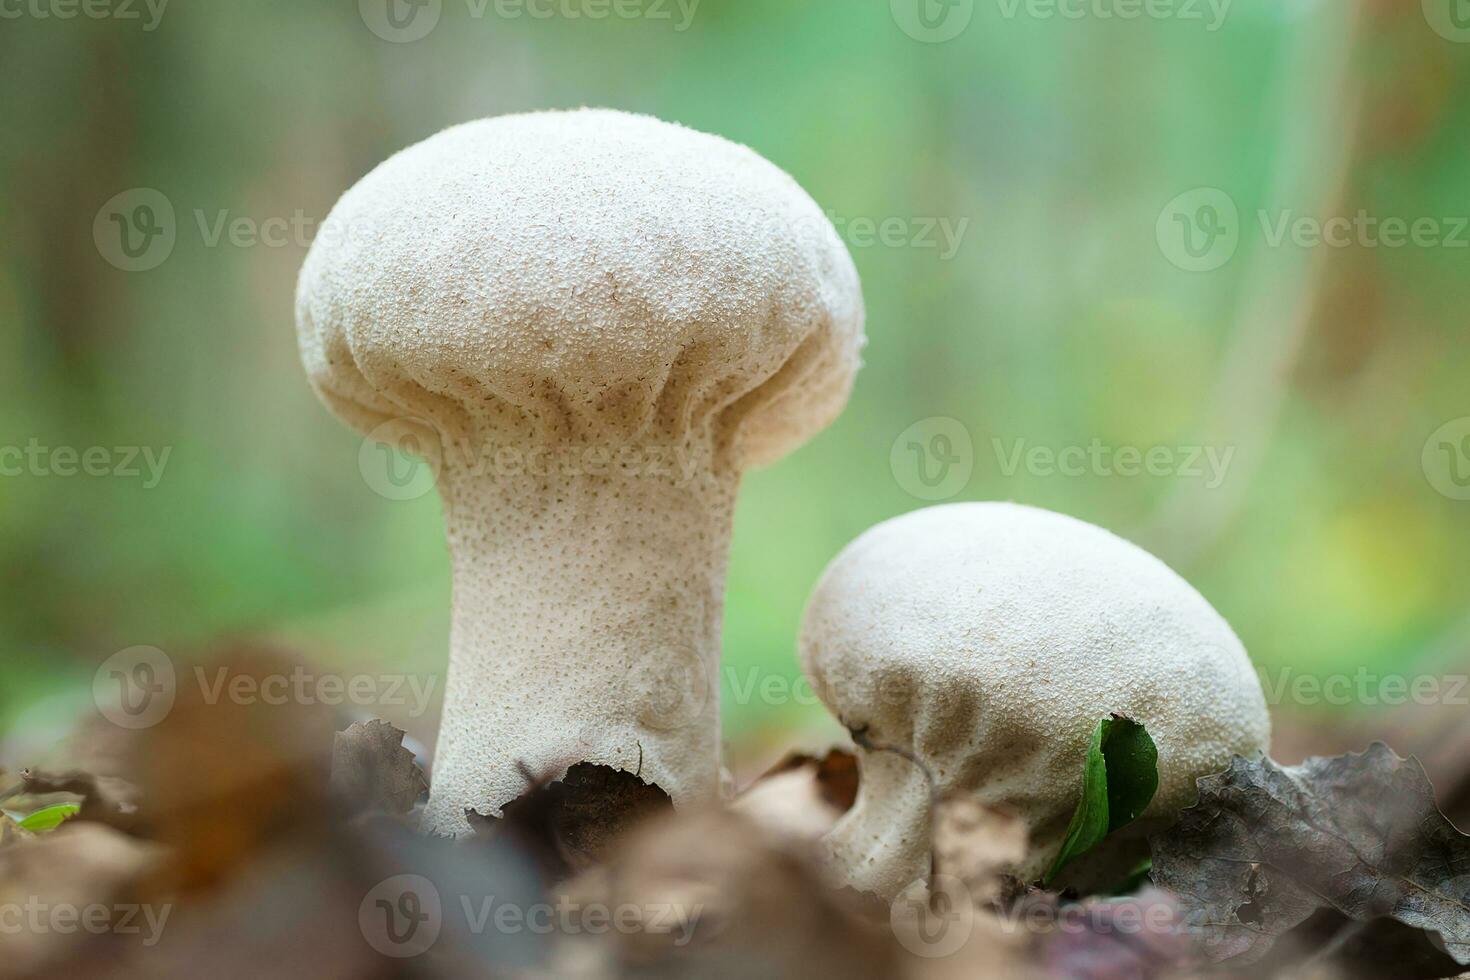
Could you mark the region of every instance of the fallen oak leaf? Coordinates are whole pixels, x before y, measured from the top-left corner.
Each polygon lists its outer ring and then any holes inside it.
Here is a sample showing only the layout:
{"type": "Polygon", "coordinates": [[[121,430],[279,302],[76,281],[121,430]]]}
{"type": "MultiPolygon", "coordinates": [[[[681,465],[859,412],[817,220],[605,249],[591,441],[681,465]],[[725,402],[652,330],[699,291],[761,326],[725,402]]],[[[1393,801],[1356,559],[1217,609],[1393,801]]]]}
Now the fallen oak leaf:
{"type": "Polygon", "coordinates": [[[1383,917],[1367,921],[1352,920],[1333,909],[1322,909],[1277,942],[1268,955],[1247,967],[1253,976],[1302,978],[1329,977],[1333,980],[1380,980],[1386,976],[1398,980],[1432,980],[1461,974],[1461,968],[1442,950],[1437,935],[1383,917]]]}
{"type": "Polygon", "coordinates": [[[501,817],[466,810],[465,816],[473,831],[472,839],[495,840],[504,835],[525,851],[547,881],[559,882],[606,860],[613,853],[620,839],[641,823],[673,808],[671,799],[662,790],[634,773],[582,761],[570,766],[559,779],[535,775],[521,763],[518,767],[527,784],[527,791],[503,807],[501,817]]]}
{"type": "Polygon", "coordinates": [[[814,774],[817,790],[823,802],[840,812],[846,812],[855,802],[860,777],[856,755],[847,749],[833,747],[819,758],[809,757],[814,765],[814,774]]]}
{"type": "MultiPolygon", "coordinates": [[[[725,809],[665,812],[628,834],[605,867],[570,883],[562,894],[570,896],[574,925],[580,926],[578,915],[597,909],[638,910],[637,927],[592,931],[579,927],[571,930],[572,945],[596,945],[608,967],[597,977],[635,978],[697,977],[701,980],[743,980],[753,976],[783,978],[828,976],[854,980],[891,980],[904,976],[901,953],[887,929],[886,918],[871,922],[854,905],[853,896],[828,889],[817,864],[748,818],[725,809]]],[[[550,975],[565,978],[568,971],[556,970],[550,975]]]]}
{"type": "Polygon", "coordinates": [[[815,841],[831,830],[843,813],[850,809],[856,796],[859,776],[855,756],[849,751],[834,747],[821,757],[798,753],[790,754],[761,776],[733,801],[731,809],[754,821],[778,838],[798,843],[815,841]]]}
{"type": "MultiPolygon", "coordinates": [[[[560,851],[574,872],[603,861],[617,848],[620,839],[639,824],[672,809],[672,801],[661,788],[637,775],[625,771],[584,762],[573,765],[566,774],[547,788],[551,801],[551,832],[560,851]]],[[[509,813],[522,801],[518,800],[506,805],[505,812],[509,813]]]]}
{"type": "MultiPolygon", "coordinates": [[[[318,699],[269,698],[217,696],[202,684],[180,684],[172,710],[157,724],[137,731],[129,740],[121,770],[139,789],[148,838],[170,846],[169,858],[147,882],[151,892],[199,895],[226,885],[252,865],[260,854],[282,845],[286,838],[330,836],[339,811],[331,804],[329,785],[334,712],[318,699]]],[[[243,643],[227,647],[210,659],[220,683],[249,684],[257,691],[274,677],[291,677],[304,663],[297,656],[260,645],[243,643]]]]}
{"type": "Polygon", "coordinates": [[[1326,907],[1358,922],[1384,917],[1438,935],[1445,951],[1458,965],[1470,964],[1470,836],[1462,834],[1436,808],[1431,784],[1417,760],[1401,758],[1380,742],[1363,753],[1307,760],[1298,767],[1282,767],[1268,759],[1254,761],[1236,757],[1227,772],[1199,779],[1200,802],[1183,811],[1175,827],[1151,838],[1154,882],[1179,896],[1190,925],[1210,960],[1250,963],[1266,955],[1278,939],[1326,907]]]}
{"type": "Polygon", "coordinates": [[[428,790],[428,781],[415,760],[413,752],[403,746],[404,732],[385,721],[372,720],[353,724],[334,734],[330,783],[332,791],[356,813],[378,809],[399,816],[408,814],[428,790]]]}

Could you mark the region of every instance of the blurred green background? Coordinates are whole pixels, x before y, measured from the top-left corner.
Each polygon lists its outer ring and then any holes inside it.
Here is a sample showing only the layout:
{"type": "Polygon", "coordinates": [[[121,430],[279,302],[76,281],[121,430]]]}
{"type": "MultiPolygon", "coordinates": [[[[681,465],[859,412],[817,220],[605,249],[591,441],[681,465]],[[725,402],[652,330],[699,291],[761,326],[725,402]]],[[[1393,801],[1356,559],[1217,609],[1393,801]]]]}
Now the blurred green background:
{"type": "MultiPolygon", "coordinates": [[[[949,499],[1014,499],[1071,513],[1137,540],[1177,567],[1225,614],[1266,672],[1442,671],[1467,662],[1470,503],[1459,498],[1458,420],[1470,415],[1470,231],[1470,32],[1450,16],[1457,1],[1278,0],[1028,3],[1023,0],[592,0],[396,2],[403,32],[384,19],[384,0],[183,2],[87,15],[54,0],[25,0],[0,18],[0,445],[59,447],[145,447],[169,454],[160,478],[21,471],[0,478],[0,726],[86,700],[97,663],[137,643],[185,653],[229,635],[265,636],[345,667],[437,674],[446,660],[449,576],[437,498],[385,501],[360,476],[358,439],[317,404],[297,363],[292,308],[294,281],[312,231],[341,192],[389,153],[464,119],[536,108],[602,105],[649,113],[744,142],[793,174],[838,223],[864,280],[870,342],[852,404],[833,428],[776,467],[748,476],[737,513],[725,630],[727,738],[753,758],[820,723],[808,698],[741,696],[752,679],[797,677],[793,643],[805,598],[825,563],[867,526],[926,504],[894,443],[912,425],[930,447],[936,418],[957,420],[972,450],[956,449],[971,473],[949,499]],[[174,246],[154,267],[132,272],[106,242],[108,202],[138,187],[159,192],[173,210],[174,246]],[[1088,463],[1079,474],[1007,461],[1014,449],[1096,446],[1169,449],[1171,472],[1125,475],[1088,463]],[[1274,236],[1279,223],[1362,213],[1378,220],[1432,218],[1440,240],[1393,244],[1360,230],[1331,245],[1274,236]],[[1191,446],[1233,453],[1218,485],[1189,471],[1191,446]]],[[[1331,706],[1278,704],[1282,740],[1307,745],[1331,706]]]]}

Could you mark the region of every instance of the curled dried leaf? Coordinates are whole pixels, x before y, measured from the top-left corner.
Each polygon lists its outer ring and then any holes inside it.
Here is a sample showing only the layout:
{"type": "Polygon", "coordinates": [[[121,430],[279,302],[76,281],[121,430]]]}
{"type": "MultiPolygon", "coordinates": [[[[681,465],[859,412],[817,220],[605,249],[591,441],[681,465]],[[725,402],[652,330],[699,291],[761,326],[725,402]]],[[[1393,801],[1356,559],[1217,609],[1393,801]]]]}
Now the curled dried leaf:
{"type": "Polygon", "coordinates": [[[731,808],[759,824],[780,839],[798,842],[815,841],[830,830],[855,799],[858,781],[856,758],[851,752],[834,748],[821,757],[796,753],[788,756],[759,778],[734,801],[731,808]]]}
{"type": "Polygon", "coordinates": [[[610,931],[605,938],[587,937],[601,950],[608,976],[720,978],[833,976],[854,980],[900,977],[899,953],[884,923],[872,924],[822,882],[817,866],[753,821],[726,810],[668,814],[633,833],[595,884],[594,894],[609,909],[638,911],[638,928],[610,931]]]}
{"type": "Polygon", "coordinates": [[[1199,780],[1200,801],[1183,812],[1176,827],[1152,838],[1154,882],[1179,894],[1189,920],[1210,959],[1251,963],[1266,955],[1278,939],[1326,908],[1359,923],[1385,918],[1435,935],[1438,946],[1459,965],[1470,964],[1470,836],[1462,834],[1436,809],[1432,785],[1417,760],[1401,758],[1378,742],[1363,753],[1308,760],[1299,766],[1282,767],[1268,759],[1253,761],[1237,757],[1227,772],[1199,780]]]}
{"type": "Polygon", "coordinates": [[[639,825],[672,809],[668,794],[633,773],[589,763],[576,763],[558,780],[539,779],[523,769],[529,790],[503,808],[503,815],[498,818],[467,811],[466,816],[477,837],[495,838],[505,834],[528,853],[548,880],[559,881],[608,859],[623,837],[639,825]]]}
{"type": "Polygon", "coordinates": [[[384,720],[355,723],[334,735],[331,780],[332,792],[356,813],[379,810],[398,815],[408,814],[428,789],[428,783],[412,752],[403,746],[404,732],[384,720]]]}
{"type": "Polygon", "coordinates": [[[127,909],[117,900],[128,897],[138,880],[159,860],[161,849],[103,825],[91,822],[74,822],[51,833],[20,839],[0,850],[0,907],[9,910],[4,962],[0,964],[0,975],[31,976],[81,952],[81,946],[99,941],[99,933],[115,934],[115,930],[95,927],[91,929],[52,927],[58,909],[64,917],[73,909],[106,917],[108,923],[127,909]]]}

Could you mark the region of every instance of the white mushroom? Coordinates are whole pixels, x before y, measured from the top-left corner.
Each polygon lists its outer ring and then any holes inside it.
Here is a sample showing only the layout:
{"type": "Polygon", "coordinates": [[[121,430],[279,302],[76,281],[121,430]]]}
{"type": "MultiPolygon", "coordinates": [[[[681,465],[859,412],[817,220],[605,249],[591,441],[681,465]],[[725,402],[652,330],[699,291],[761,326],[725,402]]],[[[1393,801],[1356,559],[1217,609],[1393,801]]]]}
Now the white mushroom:
{"type": "Polygon", "coordinates": [[[450,666],[427,823],[441,834],[467,832],[466,809],[495,815],[527,789],[527,774],[554,780],[581,762],[637,774],[681,803],[715,796],[719,774],[717,673],[728,539],[740,471],[782,456],[828,424],[844,406],[859,360],[864,309],[853,261],[825,215],[793,179],[746,147],[651,118],[598,109],[497,117],[450,128],[388,159],[341,197],[306,259],[298,287],[297,315],[303,361],[318,395],[349,425],[379,434],[413,432],[438,470],[454,576],[450,666]]]}
{"type": "Polygon", "coordinates": [[[856,539],[829,566],[810,600],[801,636],[802,665],[828,709],[876,750],[859,750],[861,779],[855,804],[824,841],[836,875],[858,889],[891,898],[929,873],[932,793],[960,792],[1024,818],[1033,848],[1018,872],[1027,879],[1041,875],[1057,854],[1079,795],[1088,741],[1100,719],[1117,712],[1143,724],[1158,746],[1159,792],[1139,821],[1119,834],[1147,832],[1193,801],[1196,777],[1226,768],[1233,754],[1253,755],[1269,743],[1269,718],[1258,678],[1231,627],[1192,587],[1156,558],[1105,530],[1056,513],[1007,503],[962,503],[925,509],[879,524],[856,539]]]}

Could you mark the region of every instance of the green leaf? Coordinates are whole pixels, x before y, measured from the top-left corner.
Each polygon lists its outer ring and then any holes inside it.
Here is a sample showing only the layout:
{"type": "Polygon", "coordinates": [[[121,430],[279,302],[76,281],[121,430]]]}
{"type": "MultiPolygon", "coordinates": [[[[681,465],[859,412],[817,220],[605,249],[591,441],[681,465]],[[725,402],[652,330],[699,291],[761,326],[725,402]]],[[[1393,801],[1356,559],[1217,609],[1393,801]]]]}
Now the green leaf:
{"type": "Polygon", "coordinates": [[[80,806],[74,803],[52,805],[34,812],[17,822],[18,828],[33,833],[39,833],[54,830],[66,820],[79,812],[80,806]]]}
{"type": "Polygon", "coordinates": [[[1099,728],[1106,728],[1102,738],[1102,749],[1106,764],[1109,817],[1108,832],[1114,832],[1137,819],[1149,805],[1158,790],[1157,748],[1142,724],[1116,715],[1099,723],[1099,728]]]}
{"type": "Polygon", "coordinates": [[[1142,813],[1152,799],[1158,788],[1157,749],[1143,725],[1117,714],[1099,721],[1091,739],[1084,764],[1081,798],[1069,824],[1061,850],[1042,882],[1049,885],[1066,864],[1096,847],[1109,834],[1130,823],[1142,813]]]}
{"type": "Polygon", "coordinates": [[[1142,858],[1119,884],[1108,893],[1117,896],[1129,896],[1136,893],[1149,883],[1152,870],[1152,858],[1142,858]]]}

